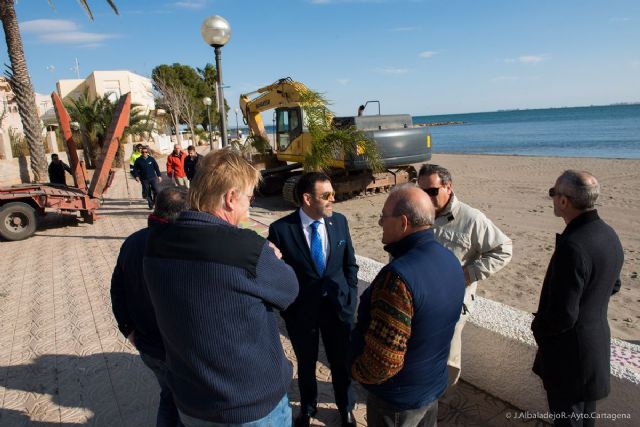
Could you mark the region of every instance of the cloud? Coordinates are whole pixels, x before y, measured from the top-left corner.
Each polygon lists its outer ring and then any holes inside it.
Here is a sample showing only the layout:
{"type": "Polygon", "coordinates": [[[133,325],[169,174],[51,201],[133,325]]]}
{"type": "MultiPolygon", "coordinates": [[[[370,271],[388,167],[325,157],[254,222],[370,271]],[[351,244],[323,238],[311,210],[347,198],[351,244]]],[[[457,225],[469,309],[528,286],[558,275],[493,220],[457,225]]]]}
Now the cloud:
{"type": "Polygon", "coordinates": [[[609,22],[616,23],[628,22],[632,20],[631,19],[627,17],[612,17],[614,18],[609,18],[609,22]]]}
{"type": "Polygon", "coordinates": [[[539,63],[548,59],[548,55],[525,55],[518,57],[519,62],[525,64],[535,64],[539,63]]]}
{"type": "Polygon", "coordinates": [[[63,20],[38,19],[23,22],[19,24],[21,32],[26,33],[48,33],[52,32],[75,31],[79,28],[73,21],[63,20]]]}
{"type": "Polygon", "coordinates": [[[94,45],[111,38],[117,37],[117,35],[111,34],[103,34],[75,31],[70,32],[59,32],[43,34],[38,37],[38,40],[43,43],[50,44],[75,44],[94,45]]]}
{"type": "Polygon", "coordinates": [[[350,79],[345,78],[336,79],[338,80],[336,81],[341,85],[345,86],[349,84],[350,83],[350,79]]]}
{"type": "Polygon", "coordinates": [[[46,44],[75,44],[93,48],[100,46],[103,41],[119,36],[115,34],[105,34],[79,31],[80,27],[75,22],[66,20],[59,20],[40,19],[22,22],[20,25],[21,32],[36,34],[38,42],[46,44]]]}
{"type": "Polygon", "coordinates": [[[194,10],[199,10],[204,8],[207,4],[207,0],[184,0],[182,1],[178,1],[173,3],[175,7],[194,10]]]}
{"type": "Polygon", "coordinates": [[[384,67],[375,69],[376,72],[380,74],[391,75],[398,75],[407,74],[410,70],[406,68],[402,68],[387,66],[388,67],[384,67]]]}
{"type": "Polygon", "coordinates": [[[508,58],[504,59],[504,63],[514,63],[518,62],[522,64],[535,65],[539,63],[550,59],[551,57],[548,55],[545,54],[541,55],[522,55],[516,58],[508,58]]]}
{"type": "Polygon", "coordinates": [[[424,58],[430,58],[439,53],[436,51],[423,51],[418,54],[419,57],[424,58]]]}

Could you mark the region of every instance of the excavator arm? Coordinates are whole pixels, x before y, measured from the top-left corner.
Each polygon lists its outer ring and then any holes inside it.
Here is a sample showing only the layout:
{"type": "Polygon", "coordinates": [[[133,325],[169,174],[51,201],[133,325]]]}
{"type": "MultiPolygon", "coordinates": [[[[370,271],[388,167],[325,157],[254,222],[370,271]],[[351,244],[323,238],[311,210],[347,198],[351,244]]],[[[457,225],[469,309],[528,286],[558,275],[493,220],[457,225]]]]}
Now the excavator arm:
{"type": "Polygon", "coordinates": [[[253,92],[241,94],[239,103],[243,116],[244,122],[249,128],[251,135],[259,135],[267,139],[267,135],[260,113],[272,109],[279,107],[287,106],[293,103],[298,103],[302,94],[306,93],[308,89],[304,84],[294,81],[288,77],[279,80],[272,84],[261,88],[253,92]]]}

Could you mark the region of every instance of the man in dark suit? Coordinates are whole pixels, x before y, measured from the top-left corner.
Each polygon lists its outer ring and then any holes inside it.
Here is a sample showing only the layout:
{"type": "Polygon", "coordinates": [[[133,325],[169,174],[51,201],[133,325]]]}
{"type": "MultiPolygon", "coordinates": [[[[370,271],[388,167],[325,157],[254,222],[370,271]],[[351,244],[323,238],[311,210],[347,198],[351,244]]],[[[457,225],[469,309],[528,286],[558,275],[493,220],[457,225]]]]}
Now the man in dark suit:
{"type": "Polygon", "coordinates": [[[591,416],[596,410],[596,401],[607,396],[610,391],[610,332],[607,317],[609,297],[620,289],[620,274],[623,262],[623,251],[619,238],[613,229],[600,219],[594,205],[599,193],[599,185],[595,177],[586,172],[567,170],[557,179],[554,187],[549,189],[549,195],[553,200],[554,214],[563,218],[567,225],[562,234],[556,237],[556,248],[550,262],[542,288],[539,306],[531,327],[539,348],[534,362],[533,371],[540,376],[546,389],[550,411],[555,415],[554,426],[594,426],[596,420],[591,416]]]}
{"type": "Polygon", "coordinates": [[[340,413],[343,426],[355,426],[352,410],[355,402],[350,377],[347,366],[347,356],[350,333],[357,301],[358,268],[346,218],[341,214],[333,212],[334,192],[329,177],[323,173],[313,172],[302,176],[296,187],[296,195],[301,208],[270,225],[268,238],[282,251],[284,261],[293,268],[297,276],[300,288],[298,298],[283,314],[287,329],[298,363],[298,381],[301,399],[301,411],[295,422],[295,427],[308,426],[316,412],[317,398],[316,365],[318,357],[319,335],[321,334],[331,371],[335,399],[340,413]]]}

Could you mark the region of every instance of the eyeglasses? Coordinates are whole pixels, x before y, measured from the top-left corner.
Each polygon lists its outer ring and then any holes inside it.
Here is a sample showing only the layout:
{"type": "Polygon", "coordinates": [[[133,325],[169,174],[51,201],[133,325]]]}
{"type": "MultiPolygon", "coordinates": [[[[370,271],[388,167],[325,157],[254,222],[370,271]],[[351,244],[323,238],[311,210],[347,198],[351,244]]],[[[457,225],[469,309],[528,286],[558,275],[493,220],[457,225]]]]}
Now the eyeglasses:
{"type": "Polygon", "coordinates": [[[327,201],[331,198],[335,198],[335,191],[330,191],[332,192],[325,192],[321,194],[316,196],[318,198],[327,201]]]}
{"type": "Polygon", "coordinates": [[[388,215],[380,214],[379,217],[379,221],[383,221],[385,218],[389,218],[398,217],[395,215],[388,215]]]}
{"type": "Polygon", "coordinates": [[[432,187],[430,188],[422,189],[428,196],[433,197],[434,197],[438,196],[439,192],[439,191],[441,187],[432,187]]]}
{"type": "Polygon", "coordinates": [[[146,150],[141,151],[142,154],[146,154],[150,153],[146,150]]]}

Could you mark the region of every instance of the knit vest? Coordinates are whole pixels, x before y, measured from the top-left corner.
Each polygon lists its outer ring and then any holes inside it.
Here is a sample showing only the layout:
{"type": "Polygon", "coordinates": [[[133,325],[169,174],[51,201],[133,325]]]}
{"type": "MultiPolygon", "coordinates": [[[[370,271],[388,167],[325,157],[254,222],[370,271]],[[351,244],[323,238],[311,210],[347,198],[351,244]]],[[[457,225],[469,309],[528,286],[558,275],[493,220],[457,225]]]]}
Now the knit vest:
{"type": "MultiPolygon", "coordinates": [[[[420,408],[437,399],[447,388],[447,361],[453,332],[461,312],[465,287],[464,276],[459,262],[453,254],[436,241],[432,230],[430,229],[411,234],[398,242],[384,247],[395,259],[378,274],[384,274],[390,269],[404,281],[412,297],[414,312],[411,323],[411,335],[408,341],[403,368],[393,377],[380,385],[363,385],[373,394],[401,410],[420,408]]],[[[370,298],[363,298],[361,304],[366,304],[361,313],[369,313],[370,298]]]]}

